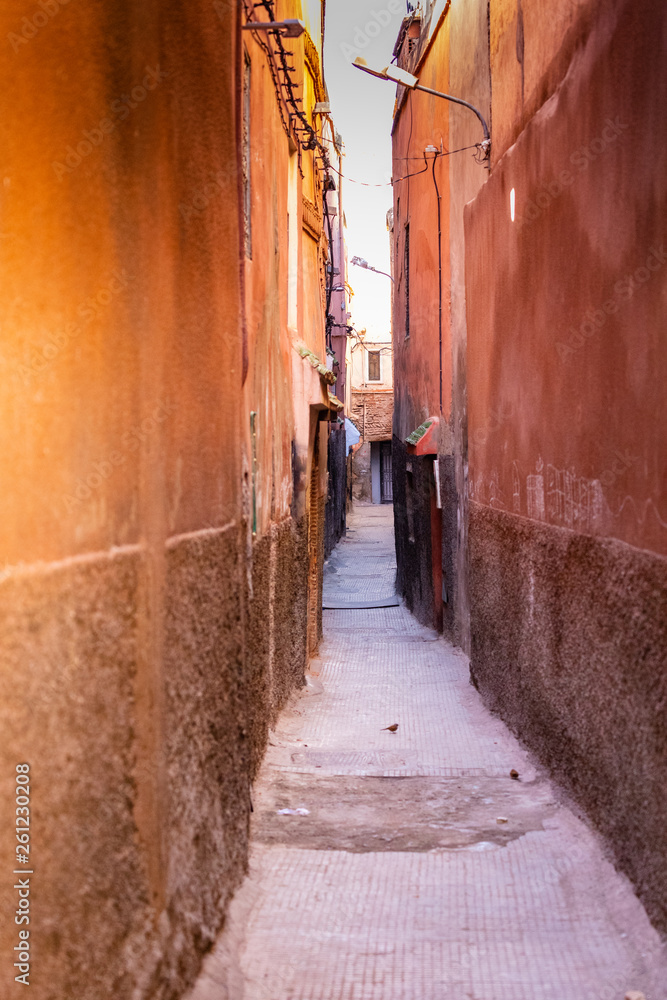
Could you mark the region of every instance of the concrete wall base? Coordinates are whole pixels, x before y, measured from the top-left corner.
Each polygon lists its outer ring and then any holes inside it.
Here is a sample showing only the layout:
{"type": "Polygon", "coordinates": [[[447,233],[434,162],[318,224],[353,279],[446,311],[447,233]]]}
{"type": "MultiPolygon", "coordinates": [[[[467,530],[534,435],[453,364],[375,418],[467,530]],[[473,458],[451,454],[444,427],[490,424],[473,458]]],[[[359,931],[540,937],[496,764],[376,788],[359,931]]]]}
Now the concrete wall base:
{"type": "Polygon", "coordinates": [[[254,544],[252,566],[252,592],[248,605],[247,654],[248,702],[252,707],[248,720],[250,747],[250,777],[255,778],[264,753],[269,727],[274,724],[278,714],[294,689],[302,685],[307,662],[305,641],[307,614],[307,534],[305,519],[299,524],[290,519],[272,527],[271,533],[254,544]]]}
{"type": "Polygon", "coordinates": [[[667,745],[667,675],[664,669],[664,651],[667,646],[667,560],[617,541],[586,536],[471,503],[469,523],[472,651],[471,676],[486,700],[537,755],[582,807],[611,845],[619,868],[631,878],[656,928],[667,933],[667,745]]]}
{"type": "MultiPolygon", "coordinates": [[[[202,957],[219,934],[227,902],[245,874],[250,806],[249,785],[264,752],[268,727],[305,673],[306,527],[287,519],[252,547],[252,589],[245,570],[247,528],[238,525],[178,536],[152,551],[136,546],[11,572],[0,584],[5,615],[0,640],[0,729],[2,733],[3,815],[14,815],[14,765],[30,764],[32,883],[30,941],[39,957],[30,979],[34,1000],[59,1000],[64,997],[169,1000],[182,995],[197,976],[202,957]]],[[[17,894],[7,879],[0,888],[0,906],[13,915],[17,894]]],[[[0,942],[6,955],[18,941],[18,928],[7,920],[0,942]]],[[[6,872],[15,869],[15,845],[5,836],[0,860],[6,872]]],[[[14,987],[11,961],[0,973],[4,996],[14,987]]]]}

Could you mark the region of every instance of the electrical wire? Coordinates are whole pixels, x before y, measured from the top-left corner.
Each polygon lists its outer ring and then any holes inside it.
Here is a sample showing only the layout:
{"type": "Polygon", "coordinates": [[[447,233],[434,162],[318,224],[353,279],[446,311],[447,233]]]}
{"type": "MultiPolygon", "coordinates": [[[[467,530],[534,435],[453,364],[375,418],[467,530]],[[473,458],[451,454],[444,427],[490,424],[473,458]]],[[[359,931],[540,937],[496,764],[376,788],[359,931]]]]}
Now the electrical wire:
{"type": "MultiPolygon", "coordinates": [[[[468,146],[449,151],[445,150],[436,152],[434,158],[450,156],[456,153],[472,149],[476,149],[481,152],[481,143],[477,143],[468,146]]],[[[406,179],[416,176],[425,172],[425,170],[420,170],[403,176],[398,178],[392,179],[392,185],[406,179]]],[[[409,159],[419,159],[426,158],[425,153],[420,157],[412,157],[409,159]]],[[[473,157],[478,163],[477,157],[473,157]]],[[[428,170],[428,163],[426,168],[428,170]]]]}
{"type": "MultiPolygon", "coordinates": [[[[410,124],[407,146],[408,150],[410,147],[413,129],[413,114],[412,101],[413,93],[411,92],[408,97],[408,103],[410,111],[410,124]]],[[[407,205],[406,218],[410,220],[410,186],[408,182],[407,193],[407,205]]],[[[406,175],[408,181],[411,175],[406,175]]]]}
{"type": "MultiPolygon", "coordinates": [[[[283,105],[284,102],[273,56],[270,47],[263,36],[261,31],[255,31],[251,32],[253,38],[264,52],[267,58],[277,100],[277,103],[283,129],[288,136],[290,135],[289,119],[285,117],[283,105]]],[[[244,11],[248,21],[252,21],[255,9],[259,5],[255,4],[249,10],[246,0],[243,0],[244,11]]]]}
{"type": "MultiPolygon", "coordinates": [[[[293,114],[301,123],[301,128],[296,131],[305,131],[308,135],[308,142],[303,144],[305,149],[318,150],[326,169],[329,164],[329,157],[328,152],[322,144],[319,137],[308,120],[304,111],[297,106],[302,101],[295,96],[295,85],[290,76],[294,69],[288,65],[288,60],[291,55],[285,48],[280,31],[273,33],[284,77],[284,86],[287,92],[287,100],[293,110],[293,114]]],[[[255,7],[262,5],[267,12],[271,21],[276,21],[273,0],[259,0],[255,7]]]]}
{"type": "Polygon", "coordinates": [[[350,183],[358,184],[362,186],[379,188],[382,187],[391,186],[392,181],[387,182],[375,183],[367,182],[356,180],[345,175],[335,167],[331,166],[330,168],[342,178],[350,183]]]}
{"type": "Polygon", "coordinates": [[[359,343],[355,346],[360,346],[369,353],[389,354],[393,352],[393,347],[390,346],[386,347],[378,347],[373,345],[369,346],[363,341],[359,341],[359,343]]]}
{"type": "MultiPolygon", "coordinates": [[[[423,157],[426,166],[422,170],[410,173],[401,178],[397,178],[396,181],[392,181],[392,183],[397,183],[402,180],[406,180],[424,173],[428,171],[428,161],[425,153],[424,152],[423,157]]],[[[434,159],[442,154],[436,153],[434,159]]],[[[408,210],[409,208],[409,194],[408,196],[408,210]]]]}
{"type": "MultiPolygon", "coordinates": [[[[361,181],[348,177],[335,167],[331,165],[330,169],[346,181],[368,187],[382,187],[391,186],[402,181],[425,172],[425,170],[416,171],[391,180],[390,182],[374,183],[361,181]]],[[[472,149],[477,149],[483,158],[473,157],[477,162],[484,162],[484,155],[479,142],[468,146],[449,151],[437,152],[436,156],[448,156],[460,152],[472,149]]],[[[420,157],[402,157],[397,159],[423,160],[424,154],[420,157]]]]}
{"type": "Polygon", "coordinates": [[[350,328],[351,334],[356,337],[357,343],[355,343],[351,349],[353,351],[359,347],[360,347],[368,352],[387,353],[393,353],[393,345],[389,345],[385,347],[380,347],[372,346],[378,342],[370,341],[370,346],[365,342],[357,330],[353,328],[350,328]]]}

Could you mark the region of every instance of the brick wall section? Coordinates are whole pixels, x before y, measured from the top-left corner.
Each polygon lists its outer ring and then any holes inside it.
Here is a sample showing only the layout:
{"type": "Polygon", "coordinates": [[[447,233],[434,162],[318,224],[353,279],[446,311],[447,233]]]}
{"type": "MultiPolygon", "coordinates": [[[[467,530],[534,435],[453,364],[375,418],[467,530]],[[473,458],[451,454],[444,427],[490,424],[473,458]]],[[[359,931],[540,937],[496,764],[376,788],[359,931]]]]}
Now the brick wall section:
{"type": "Polygon", "coordinates": [[[366,441],[390,440],[392,436],[392,428],[394,397],[392,390],[352,391],[350,417],[357,427],[366,441]],[[364,403],[366,404],[365,421],[364,427],[364,403]]]}

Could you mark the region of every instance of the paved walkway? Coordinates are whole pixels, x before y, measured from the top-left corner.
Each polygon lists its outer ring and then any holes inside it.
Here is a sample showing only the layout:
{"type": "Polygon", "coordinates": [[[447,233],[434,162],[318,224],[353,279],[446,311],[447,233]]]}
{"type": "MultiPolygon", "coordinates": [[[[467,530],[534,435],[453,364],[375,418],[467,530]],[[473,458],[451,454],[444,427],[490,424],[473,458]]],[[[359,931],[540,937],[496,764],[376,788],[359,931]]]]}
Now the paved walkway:
{"type": "MultiPolygon", "coordinates": [[[[488,713],[469,682],[466,658],[400,607],[324,610],[325,637],[305,690],[282,716],[272,739],[256,789],[250,874],[233,901],[227,927],[190,1000],[623,1000],[629,991],[641,991],[648,1000],[667,1000],[667,974],[658,938],[627,882],[606,861],[596,838],[559,799],[557,793],[500,721],[488,713]],[[397,722],[398,732],[382,731],[397,722]]],[[[391,508],[359,507],[326,570],[325,604],[378,602],[393,595],[395,570],[391,508]]]]}

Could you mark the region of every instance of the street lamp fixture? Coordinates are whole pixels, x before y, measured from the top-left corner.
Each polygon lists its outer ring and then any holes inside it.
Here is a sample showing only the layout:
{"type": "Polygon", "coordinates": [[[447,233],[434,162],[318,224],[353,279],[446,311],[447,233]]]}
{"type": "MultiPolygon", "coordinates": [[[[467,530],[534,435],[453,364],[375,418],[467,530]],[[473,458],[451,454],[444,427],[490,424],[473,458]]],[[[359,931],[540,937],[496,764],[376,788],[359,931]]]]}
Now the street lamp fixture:
{"type": "Polygon", "coordinates": [[[287,38],[296,38],[301,36],[305,30],[305,25],[301,20],[295,19],[287,19],[279,22],[274,21],[266,22],[250,22],[246,23],[242,26],[243,30],[275,31],[287,38]]]}
{"type": "Polygon", "coordinates": [[[357,256],[354,256],[351,261],[352,264],[371,271],[388,277],[393,283],[395,279],[388,273],[372,267],[366,260],[357,256]]]}
{"type": "Polygon", "coordinates": [[[471,110],[478,117],[484,132],[484,141],[480,144],[485,155],[489,156],[490,146],[490,134],[488,126],[480,111],[470,103],[461,99],[432,89],[419,84],[419,78],[392,64],[383,68],[370,67],[362,57],[357,57],[353,64],[356,68],[380,79],[389,80],[402,85],[412,90],[419,90],[463,106],[471,110]]]}

